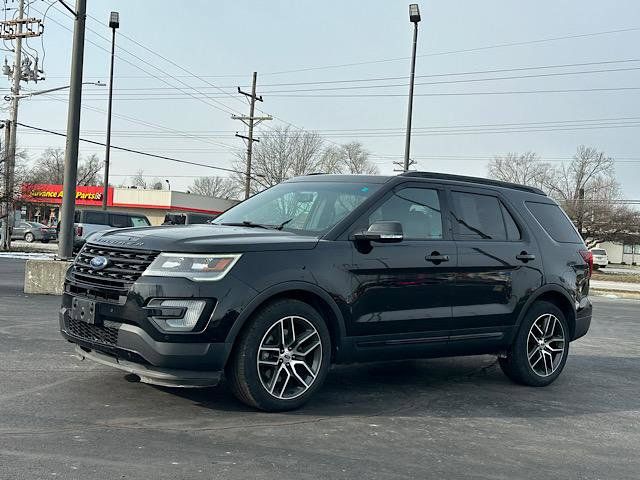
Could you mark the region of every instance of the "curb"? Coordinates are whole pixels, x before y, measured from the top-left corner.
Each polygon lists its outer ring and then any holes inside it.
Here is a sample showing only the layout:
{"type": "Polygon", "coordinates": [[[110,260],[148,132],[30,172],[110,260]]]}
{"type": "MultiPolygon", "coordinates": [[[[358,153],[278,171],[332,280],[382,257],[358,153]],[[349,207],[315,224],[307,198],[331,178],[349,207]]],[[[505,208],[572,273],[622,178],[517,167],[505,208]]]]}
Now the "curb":
{"type": "Polygon", "coordinates": [[[616,290],[617,289],[590,288],[589,293],[595,296],[605,296],[611,298],[638,299],[640,299],[640,291],[616,290]]]}

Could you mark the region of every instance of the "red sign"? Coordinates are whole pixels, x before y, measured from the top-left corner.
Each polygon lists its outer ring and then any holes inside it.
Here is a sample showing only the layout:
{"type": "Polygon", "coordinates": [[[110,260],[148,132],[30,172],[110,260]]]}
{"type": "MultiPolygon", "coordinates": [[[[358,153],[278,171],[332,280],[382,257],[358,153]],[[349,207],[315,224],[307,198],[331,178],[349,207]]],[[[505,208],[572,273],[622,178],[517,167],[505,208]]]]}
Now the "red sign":
{"type": "MultiPolygon", "coordinates": [[[[22,188],[21,200],[25,202],[33,202],[53,204],[62,204],[63,190],[62,185],[56,184],[24,184],[22,188]]],[[[76,205],[89,205],[98,206],[102,205],[103,191],[103,187],[99,186],[76,186],[76,205]]],[[[107,205],[113,205],[113,187],[108,187],[107,205]]]]}

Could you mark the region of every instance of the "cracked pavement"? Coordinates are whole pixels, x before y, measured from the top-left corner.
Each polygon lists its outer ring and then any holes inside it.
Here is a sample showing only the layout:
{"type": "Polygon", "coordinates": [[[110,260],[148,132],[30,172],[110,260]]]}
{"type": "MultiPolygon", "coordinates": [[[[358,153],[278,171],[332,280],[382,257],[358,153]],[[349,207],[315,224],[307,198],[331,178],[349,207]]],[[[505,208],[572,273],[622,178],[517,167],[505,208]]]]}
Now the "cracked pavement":
{"type": "Polygon", "coordinates": [[[565,371],[553,386],[537,389],[514,385],[504,377],[492,356],[385,362],[334,367],[320,393],[305,407],[293,413],[271,414],[253,411],[237,402],[224,386],[196,391],[162,388],[127,381],[124,373],[74,358],[72,345],[61,338],[56,328],[59,297],[23,295],[22,290],[23,260],[0,259],[0,479],[101,479],[262,478],[266,479],[439,478],[505,479],[550,477],[568,479],[637,479],[640,468],[640,364],[640,301],[594,297],[595,318],[588,336],[572,344],[565,371]]]}

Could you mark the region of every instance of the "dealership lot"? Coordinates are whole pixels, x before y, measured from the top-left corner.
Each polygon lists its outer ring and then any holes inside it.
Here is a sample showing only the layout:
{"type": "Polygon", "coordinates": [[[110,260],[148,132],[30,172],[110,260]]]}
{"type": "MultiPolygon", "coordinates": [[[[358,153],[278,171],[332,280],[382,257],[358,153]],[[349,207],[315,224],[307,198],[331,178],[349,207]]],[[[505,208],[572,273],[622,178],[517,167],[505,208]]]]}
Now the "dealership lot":
{"type": "Polygon", "coordinates": [[[594,297],[595,317],[590,334],[574,343],[564,374],[551,387],[536,389],[511,385],[490,356],[340,366],[332,370],[322,391],[303,410],[275,415],[253,411],[239,404],[224,386],[205,390],[171,390],[131,382],[120,372],[75,359],[71,345],[56,332],[59,297],[23,295],[22,288],[24,260],[0,258],[0,479],[81,478],[453,478],[637,478],[640,467],[640,345],[640,301],[594,297]]]}

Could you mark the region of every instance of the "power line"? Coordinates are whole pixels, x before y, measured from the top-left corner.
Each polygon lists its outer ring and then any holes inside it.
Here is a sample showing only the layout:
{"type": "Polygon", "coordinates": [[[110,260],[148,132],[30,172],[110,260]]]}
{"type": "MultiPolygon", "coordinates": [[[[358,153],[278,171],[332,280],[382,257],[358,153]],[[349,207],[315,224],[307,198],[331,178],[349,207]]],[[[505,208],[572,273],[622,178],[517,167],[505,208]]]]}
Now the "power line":
{"type": "MultiPolygon", "coordinates": [[[[570,39],[581,38],[614,34],[640,30],[640,26],[605,31],[545,38],[541,39],[527,41],[503,43],[471,48],[430,53],[418,55],[420,57],[438,56],[462,53],[468,53],[486,50],[551,42],[570,39]]],[[[394,58],[329,65],[302,68],[266,73],[264,75],[274,75],[331,69],[358,66],[408,60],[411,57],[398,57],[394,58]]]]}
{"type": "MultiPolygon", "coordinates": [[[[116,57],[128,64],[158,80],[170,86],[175,88],[197,100],[214,108],[222,111],[228,114],[236,112],[225,104],[200,92],[204,97],[197,97],[186,90],[171,84],[159,76],[154,74],[117,54],[116,57]],[[205,99],[211,100],[214,103],[208,103],[205,99]]],[[[118,52],[123,52],[151,67],[159,71],[164,71],[142,58],[119,46],[118,52]]],[[[87,38],[87,42],[104,51],[110,54],[109,50],[92,41],[87,38]]],[[[91,28],[86,28],[90,31],[105,41],[111,41],[91,28]]],[[[71,31],[70,29],[50,16],[50,20],[67,30],[71,31]]],[[[179,83],[191,88],[192,87],[179,80],[174,78],[179,83]]],[[[64,14],[64,12],[56,7],[55,10],[64,14]]]]}
{"type": "MultiPolygon", "coordinates": [[[[126,115],[122,114],[112,113],[113,116],[132,123],[150,127],[156,130],[172,133],[177,136],[196,140],[205,143],[226,148],[231,152],[235,152],[235,147],[227,144],[210,140],[209,139],[187,134],[181,131],[149,122],[126,115]]],[[[82,103],[81,108],[106,115],[106,111],[98,108],[83,104],[82,103]]],[[[54,96],[49,96],[47,99],[67,104],[65,99],[54,96]]],[[[33,97],[37,99],[41,97],[33,97]]]]}
{"type": "MultiPolygon", "coordinates": [[[[550,93],[565,93],[588,92],[628,91],[640,90],[640,87],[610,87],[608,88],[561,89],[535,90],[507,91],[469,92],[424,93],[417,93],[413,96],[433,97],[440,96],[466,96],[489,95],[533,94],[550,93]]],[[[383,94],[365,93],[363,94],[272,94],[273,97],[304,98],[347,98],[370,97],[406,97],[408,94],[395,94],[389,93],[383,94]]]]}
{"type": "MultiPolygon", "coordinates": [[[[457,72],[451,72],[431,74],[416,75],[416,78],[436,78],[454,76],[460,76],[486,74],[515,72],[533,70],[538,70],[579,67],[618,64],[633,63],[640,62],[640,59],[623,59],[621,60],[611,60],[587,62],[563,64],[557,64],[493,69],[457,72]]],[[[386,77],[371,77],[350,79],[323,80],[302,82],[292,82],[270,83],[263,84],[264,87],[283,86],[320,85],[333,84],[354,83],[375,82],[391,80],[399,80],[408,79],[408,76],[390,76],[386,77]]],[[[169,90],[173,87],[150,87],[148,88],[125,88],[119,90],[169,90]]],[[[116,76],[116,78],[148,78],[141,76],[116,76]]],[[[226,85],[215,88],[228,89],[236,88],[235,85],[226,85]]],[[[198,76],[198,78],[207,78],[207,76],[198,76]]],[[[54,76],[48,75],[48,78],[55,78],[54,76]]],[[[176,79],[182,76],[175,75],[176,79]]]]}
{"type": "MultiPolygon", "coordinates": [[[[196,162],[178,159],[167,156],[154,154],[129,148],[111,145],[111,148],[114,149],[136,154],[154,158],[161,159],[178,163],[185,164],[207,168],[219,170],[234,173],[239,173],[244,175],[244,172],[223,167],[219,167],[196,162]]],[[[62,137],[66,137],[67,135],[60,132],[33,126],[18,122],[20,126],[34,130],[62,137]]],[[[106,146],[104,143],[82,138],[80,138],[80,141],[101,146],[106,146]]]]}

